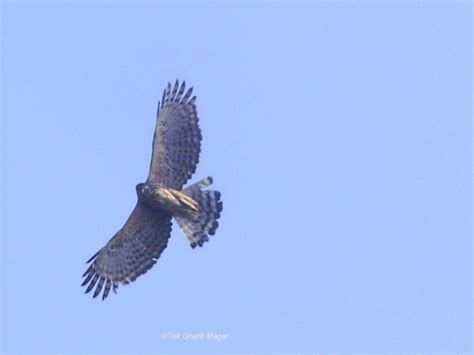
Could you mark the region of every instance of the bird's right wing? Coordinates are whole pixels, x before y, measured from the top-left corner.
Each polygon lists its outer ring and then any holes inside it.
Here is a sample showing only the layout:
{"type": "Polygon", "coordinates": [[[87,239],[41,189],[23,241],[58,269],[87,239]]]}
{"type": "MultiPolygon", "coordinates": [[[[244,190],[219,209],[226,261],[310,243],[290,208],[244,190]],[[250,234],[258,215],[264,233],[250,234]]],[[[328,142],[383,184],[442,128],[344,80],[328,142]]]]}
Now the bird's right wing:
{"type": "Polygon", "coordinates": [[[89,292],[95,287],[93,297],[97,297],[104,287],[102,299],[106,299],[112,287],[115,293],[119,283],[127,284],[148,271],[155,263],[167,245],[171,230],[171,213],[160,210],[150,210],[138,202],[125,224],[106,245],[86,262],[91,264],[83,275],[85,279],[81,286],[88,285],[85,293],[89,292]]]}

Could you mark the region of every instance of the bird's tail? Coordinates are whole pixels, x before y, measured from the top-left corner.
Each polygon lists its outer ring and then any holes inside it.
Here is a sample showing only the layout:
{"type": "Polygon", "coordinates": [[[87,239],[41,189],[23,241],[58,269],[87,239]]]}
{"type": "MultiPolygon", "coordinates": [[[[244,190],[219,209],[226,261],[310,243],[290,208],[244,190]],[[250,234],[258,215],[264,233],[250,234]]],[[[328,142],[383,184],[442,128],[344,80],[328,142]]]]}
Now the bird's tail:
{"type": "Polygon", "coordinates": [[[204,188],[212,184],[213,180],[210,176],[182,190],[182,192],[197,202],[198,206],[196,212],[188,216],[174,216],[189,241],[192,248],[196,248],[196,245],[202,246],[204,242],[209,241],[209,235],[214,235],[218,225],[218,220],[223,207],[222,201],[220,201],[221,194],[217,191],[209,190],[204,190],[204,188]]]}

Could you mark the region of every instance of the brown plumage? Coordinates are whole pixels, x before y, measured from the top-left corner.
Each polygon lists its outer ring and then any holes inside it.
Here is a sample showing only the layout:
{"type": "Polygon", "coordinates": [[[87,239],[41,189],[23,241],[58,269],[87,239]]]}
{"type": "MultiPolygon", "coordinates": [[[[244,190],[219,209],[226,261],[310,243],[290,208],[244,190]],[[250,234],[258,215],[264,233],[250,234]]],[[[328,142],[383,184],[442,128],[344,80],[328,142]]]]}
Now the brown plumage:
{"type": "Polygon", "coordinates": [[[192,87],[185,92],[185,82],[179,85],[178,79],[173,87],[169,83],[163,93],[162,102],[158,106],[157,122],[153,140],[152,158],[148,177],[145,183],[136,186],[138,199],[137,204],[123,227],[112,237],[108,243],[87,261],[90,265],[83,275],[84,279],[82,286],[87,286],[86,293],[94,290],[93,297],[97,297],[102,292],[102,299],[106,298],[112,289],[115,293],[120,283],[127,284],[148,271],[156,262],[167,245],[171,230],[172,217],[176,218],[193,248],[197,245],[202,246],[217,229],[222,205],[219,191],[203,190],[213,182],[209,177],[184,189],[181,189],[195,171],[199,160],[201,136],[196,107],[196,96],[191,97],[192,87]]]}
{"type": "Polygon", "coordinates": [[[158,116],[164,118],[158,120],[153,141],[153,150],[149,175],[147,182],[160,182],[169,187],[180,190],[192,175],[195,171],[199,160],[199,156],[201,147],[200,143],[202,138],[201,131],[198,124],[198,119],[196,107],[196,96],[191,97],[193,87],[189,88],[184,96],[185,82],[182,83],[178,90],[179,84],[177,80],[172,91],[169,82],[167,88],[163,93],[162,101],[158,116]]]}

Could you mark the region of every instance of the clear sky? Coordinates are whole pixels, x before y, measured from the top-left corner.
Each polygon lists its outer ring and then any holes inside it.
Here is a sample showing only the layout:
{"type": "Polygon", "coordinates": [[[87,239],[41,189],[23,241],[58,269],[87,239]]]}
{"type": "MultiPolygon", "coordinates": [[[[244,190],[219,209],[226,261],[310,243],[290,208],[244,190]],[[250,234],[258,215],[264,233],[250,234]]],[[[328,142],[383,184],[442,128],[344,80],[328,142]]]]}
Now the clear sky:
{"type": "Polygon", "coordinates": [[[472,10],[469,2],[318,3],[116,2],[2,3],[2,113],[1,350],[8,353],[71,353],[380,352],[471,352],[472,281],[472,129],[472,53],[472,10]],[[193,251],[176,225],[167,248],[151,272],[102,301],[85,294],[80,286],[86,262],[124,223],[136,201],[135,185],[147,178],[157,102],[166,82],[184,78],[195,90],[204,139],[200,165],[192,181],[212,175],[225,203],[218,233],[202,248],[193,251]],[[210,332],[227,336],[221,340],[183,338],[210,332]]]}

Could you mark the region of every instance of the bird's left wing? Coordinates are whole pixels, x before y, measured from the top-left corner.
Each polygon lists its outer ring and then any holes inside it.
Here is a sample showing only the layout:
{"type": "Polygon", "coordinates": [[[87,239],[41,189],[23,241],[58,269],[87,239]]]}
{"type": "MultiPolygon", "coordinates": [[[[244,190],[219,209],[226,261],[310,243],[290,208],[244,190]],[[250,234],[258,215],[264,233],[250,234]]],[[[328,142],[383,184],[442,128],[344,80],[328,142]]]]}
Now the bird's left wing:
{"type": "Polygon", "coordinates": [[[198,118],[196,106],[196,96],[191,97],[192,91],[190,87],[185,93],[185,82],[183,81],[180,86],[178,79],[172,88],[170,82],[164,91],[161,103],[158,108],[157,121],[153,141],[152,157],[149,171],[148,182],[158,182],[175,189],[181,190],[183,186],[195,171],[198,164],[202,137],[198,122],[198,118]]]}
{"type": "Polygon", "coordinates": [[[84,274],[85,279],[82,286],[88,285],[85,293],[89,293],[95,286],[93,297],[97,297],[103,289],[102,300],[107,297],[112,288],[115,292],[119,284],[127,284],[148,271],[155,263],[167,245],[171,230],[171,213],[161,210],[151,210],[138,202],[125,224],[105,246],[89,259],[87,263],[92,262],[84,274]]]}

